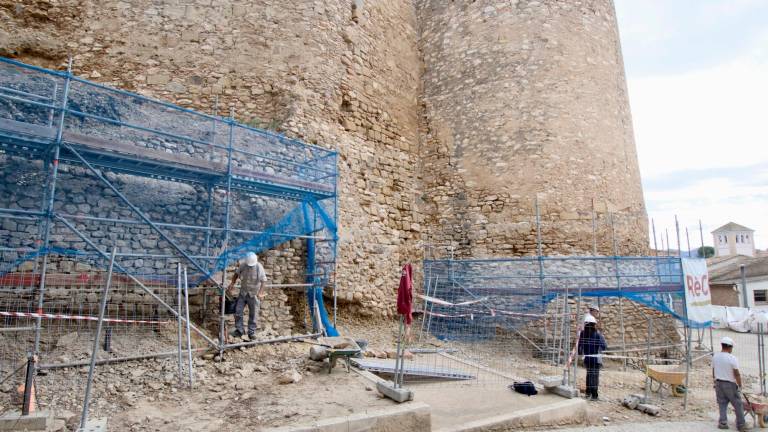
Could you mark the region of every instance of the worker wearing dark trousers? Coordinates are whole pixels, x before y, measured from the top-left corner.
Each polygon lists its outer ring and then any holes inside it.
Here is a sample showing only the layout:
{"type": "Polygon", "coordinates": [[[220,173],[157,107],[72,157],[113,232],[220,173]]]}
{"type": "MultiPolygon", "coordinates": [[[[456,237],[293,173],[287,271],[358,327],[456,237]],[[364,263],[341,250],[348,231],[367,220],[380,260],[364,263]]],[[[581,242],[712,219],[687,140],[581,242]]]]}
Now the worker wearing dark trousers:
{"type": "Polygon", "coordinates": [[[734,343],[732,339],[724,336],[721,340],[721,352],[717,353],[713,356],[712,363],[714,383],[716,398],[719,410],[719,417],[718,428],[723,429],[728,429],[727,420],[727,411],[729,402],[732,405],[736,414],[736,424],[739,431],[747,430],[745,421],[743,401],[740,389],[742,384],[739,370],[738,361],[732,353],[734,343]]]}
{"type": "Polygon", "coordinates": [[[596,328],[596,320],[593,316],[589,315],[585,319],[585,325],[579,338],[578,353],[584,356],[584,364],[587,370],[586,379],[586,397],[592,400],[598,400],[599,372],[602,366],[599,354],[608,347],[603,336],[596,328]]]}
{"type": "Polygon", "coordinates": [[[230,333],[234,337],[242,337],[246,333],[243,324],[243,318],[245,306],[248,306],[249,311],[248,330],[247,328],[248,339],[253,341],[257,327],[256,319],[259,312],[261,300],[264,296],[264,286],[267,279],[263,266],[258,261],[257,254],[250,252],[246,255],[244,263],[240,264],[234,273],[230,284],[227,290],[229,292],[233,289],[236,281],[241,278],[241,288],[236,302],[235,317],[235,323],[236,329],[230,333]]]}

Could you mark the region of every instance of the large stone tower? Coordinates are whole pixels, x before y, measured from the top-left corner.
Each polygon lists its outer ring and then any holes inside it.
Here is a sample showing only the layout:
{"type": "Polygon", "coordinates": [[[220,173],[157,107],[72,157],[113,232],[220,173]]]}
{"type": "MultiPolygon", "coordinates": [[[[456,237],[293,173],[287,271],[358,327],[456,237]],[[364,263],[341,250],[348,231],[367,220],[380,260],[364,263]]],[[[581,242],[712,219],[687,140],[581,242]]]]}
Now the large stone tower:
{"type": "Polygon", "coordinates": [[[423,77],[425,186],[426,212],[434,244],[453,244],[463,256],[503,256],[534,253],[536,244],[534,201],[538,198],[542,223],[544,254],[589,253],[593,247],[593,206],[597,218],[595,225],[598,253],[612,254],[610,212],[619,253],[641,253],[647,246],[647,225],[614,7],[611,0],[566,1],[492,0],[469,2],[450,2],[439,0],[416,0],[425,73],[423,77]]]}

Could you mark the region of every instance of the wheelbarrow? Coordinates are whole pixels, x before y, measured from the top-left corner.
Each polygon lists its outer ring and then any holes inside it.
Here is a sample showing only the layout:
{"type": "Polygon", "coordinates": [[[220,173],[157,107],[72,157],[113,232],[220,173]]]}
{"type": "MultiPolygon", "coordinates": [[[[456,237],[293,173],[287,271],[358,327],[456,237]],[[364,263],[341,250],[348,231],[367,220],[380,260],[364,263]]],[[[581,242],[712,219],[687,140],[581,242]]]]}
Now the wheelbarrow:
{"type": "Polygon", "coordinates": [[[361,348],[355,340],[349,337],[322,337],[318,339],[318,343],[322,346],[327,348],[327,357],[329,361],[329,366],[328,373],[330,374],[333,369],[336,365],[338,359],[342,359],[346,365],[347,372],[350,372],[350,358],[357,356],[361,353],[361,348]]]}
{"type": "Polygon", "coordinates": [[[744,404],[745,413],[751,416],[756,427],[765,428],[768,421],[768,401],[758,395],[742,393],[745,399],[744,404]]]}
{"type": "Polygon", "coordinates": [[[669,388],[673,396],[678,397],[683,396],[686,390],[685,385],[685,371],[681,371],[679,366],[675,365],[648,365],[646,368],[646,374],[650,381],[650,390],[661,394],[663,388],[669,388]]]}

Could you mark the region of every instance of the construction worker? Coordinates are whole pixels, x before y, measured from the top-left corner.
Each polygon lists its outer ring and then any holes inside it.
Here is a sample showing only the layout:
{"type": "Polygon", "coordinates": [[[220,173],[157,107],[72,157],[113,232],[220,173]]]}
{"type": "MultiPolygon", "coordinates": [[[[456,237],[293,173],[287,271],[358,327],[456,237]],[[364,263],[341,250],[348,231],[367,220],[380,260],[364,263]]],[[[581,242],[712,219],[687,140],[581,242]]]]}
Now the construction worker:
{"type": "Polygon", "coordinates": [[[602,366],[602,361],[600,357],[601,352],[608,348],[603,335],[596,329],[597,321],[593,315],[586,315],[584,323],[584,328],[579,338],[578,347],[578,354],[584,355],[584,365],[587,369],[586,380],[586,397],[592,400],[598,400],[599,375],[599,371],[602,366]]]}
{"type": "Polygon", "coordinates": [[[264,287],[267,279],[265,271],[258,259],[257,255],[251,251],[245,256],[245,260],[238,267],[234,273],[230,284],[227,290],[228,293],[232,291],[237,280],[241,278],[241,284],[239,294],[236,301],[235,318],[235,323],[236,329],[229,334],[235,337],[241,337],[245,334],[243,326],[243,319],[244,309],[247,304],[249,310],[248,333],[248,339],[253,341],[257,327],[256,320],[260,305],[265,293],[264,287]]]}
{"type": "Polygon", "coordinates": [[[590,304],[589,306],[588,304],[588,312],[586,313],[584,318],[586,323],[587,318],[591,316],[592,317],[597,321],[599,319],[600,311],[598,306],[594,304],[590,304]]]}
{"type": "Polygon", "coordinates": [[[714,385],[719,412],[718,429],[728,429],[727,418],[727,410],[729,402],[733,407],[736,415],[737,427],[739,431],[747,430],[746,427],[741,389],[742,383],[737,358],[732,354],[734,342],[730,337],[723,337],[721,340],[721,352],[714,354],[712,361],[712,365],[714,385]]]}

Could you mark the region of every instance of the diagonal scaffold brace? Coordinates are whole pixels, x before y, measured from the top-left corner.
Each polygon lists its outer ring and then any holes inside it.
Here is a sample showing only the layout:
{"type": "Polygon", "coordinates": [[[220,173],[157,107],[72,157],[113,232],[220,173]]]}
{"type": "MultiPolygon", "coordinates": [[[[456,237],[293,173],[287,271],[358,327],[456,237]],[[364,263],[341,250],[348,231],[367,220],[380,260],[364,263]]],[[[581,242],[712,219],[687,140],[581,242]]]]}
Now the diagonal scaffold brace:
{"type": "MultiPolygon", "coordinates": [[[[114,265],[117,270],[123,273],[145,292],[161,305],[167,309],[170,313],[183,322],[186,322],[185,317],[178,312],[164,301],[160,297],[147,287],[137,278],[125,268],[115,261],[114,265]]],[[[54,216],[60,221],[76,235],[83,240],[86,244],[97,252],[104,259],[109,260],[109,255],[92,242],[91,239],[78,230],[69,220],[59,215],[54,216]]],[[[204,339],[213,347],[218,349],[219,345],[201,330],[189,322],[189,327],[204,339]]]]}
{"type": "Polygon", "coordinates": [[[206,269],[187,253],[143,212],[137,207],[123,194],[96,168],[91,164],[78,152],[70,144],[62,143],[63,147],[70,152],[100,180],[115,193],[117,197],[121,200],[161,237],[165,241],[184,258],[189,261],[192,266],[206,276],[207,280],[212,281],[219,289],[223,291],[224,287],[214,279],[207,269],[206,269]]]}

